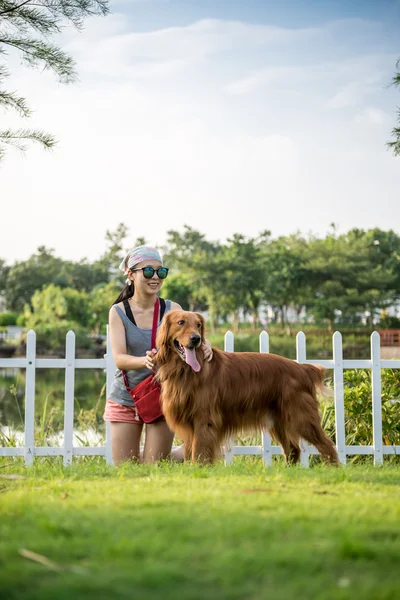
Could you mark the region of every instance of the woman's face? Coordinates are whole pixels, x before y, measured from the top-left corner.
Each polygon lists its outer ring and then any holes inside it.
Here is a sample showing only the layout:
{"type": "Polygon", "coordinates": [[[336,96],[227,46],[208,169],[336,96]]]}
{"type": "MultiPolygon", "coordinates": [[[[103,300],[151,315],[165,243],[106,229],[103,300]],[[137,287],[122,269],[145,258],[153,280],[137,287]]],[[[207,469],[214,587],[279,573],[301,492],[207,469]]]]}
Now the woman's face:
{"type": "Polygon", "coordinates": [[[143,271],[141,269],[144,267],[151,267],[156,270],[162,266],[161,262],[154,260],[146,260],[136,265],[129,273],[129,277],[133,282],[135,287],[135,291],[141,291],[142,293],[154,295],[161,289],[163,282],[164,281],[160,279],[155,271],[153,275],[150,279],[144,277],[143,271]]]}

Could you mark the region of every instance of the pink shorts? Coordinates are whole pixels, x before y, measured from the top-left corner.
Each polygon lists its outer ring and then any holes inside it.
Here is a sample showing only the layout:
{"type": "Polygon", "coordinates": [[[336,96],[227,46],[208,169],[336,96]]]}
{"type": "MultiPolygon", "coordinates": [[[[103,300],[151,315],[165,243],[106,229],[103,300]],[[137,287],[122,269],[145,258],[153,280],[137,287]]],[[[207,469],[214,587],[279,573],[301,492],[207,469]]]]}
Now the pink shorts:
{"type": "MultiPolygon", "coordinates": [[[[102,418],[106,421],[115,422],[124,422],[143,425],[144,422],[139,415],[135,406],[129,406],[123,405],[114,401],[107,399],[104,413],[102,418]]],[[[162,414],[159,418],[152,422],[153,423],[161,421],[165,419],[162,414]]]]}
{"type": "Polygon", "coordinates": [[[107,399],[104,413],[102,418],[106,421],[120,422],[124,422],[138,424],[142,424],[144,423],[138,414],[135,406],[129,406],[123,405],[114,401],[107,399]]]}

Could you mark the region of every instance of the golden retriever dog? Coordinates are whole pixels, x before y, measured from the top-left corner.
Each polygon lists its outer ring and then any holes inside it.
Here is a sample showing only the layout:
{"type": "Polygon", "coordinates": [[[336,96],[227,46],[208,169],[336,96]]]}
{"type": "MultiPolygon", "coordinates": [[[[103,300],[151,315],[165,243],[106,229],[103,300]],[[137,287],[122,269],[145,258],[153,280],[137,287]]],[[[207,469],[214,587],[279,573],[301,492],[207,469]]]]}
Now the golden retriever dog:
{"type": "Polygon", "coordinates": [[[198,313],[174,309],[165,315],[157,335],[157,353],[154,359],[157,370],[157,378],[161,384],[161,403],[168,426],[184,440],[184,459],[211,464],[220,453],[220,446],[230,436],[245,431],[266,430],[282,447],[287,463],[297,463],[300,458],[300,437],[314,445],[325,460],[337,466],[338,456],[334,444],[322,429],[316,395],[317,390],[324,391],[324,369],[313,365],[301,364],[277,355],[247,352],[239,353],[228,353],[213,347],[213,358],[211,362],[205,361],[200,347],[204,339],[204,318],[198,313]]]}

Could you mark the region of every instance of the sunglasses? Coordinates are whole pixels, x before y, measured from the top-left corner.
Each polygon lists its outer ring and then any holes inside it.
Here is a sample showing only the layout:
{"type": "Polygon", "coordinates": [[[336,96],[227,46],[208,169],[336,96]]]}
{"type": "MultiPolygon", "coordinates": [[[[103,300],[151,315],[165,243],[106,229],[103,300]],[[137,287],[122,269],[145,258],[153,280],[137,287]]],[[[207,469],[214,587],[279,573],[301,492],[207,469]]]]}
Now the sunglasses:
{"type": "Polygon", "coordinates": [[[161,267],[157,269],[153,269],[155,268],[148,266],[143,268],[135,269],[131,269],[132,272],[139,271],[143,271],[143,274],[146,279],[151,279],[154,275],[156,272],[159,279],[164,279],[167,277],[169,269],[164,267],[161,267]]]}

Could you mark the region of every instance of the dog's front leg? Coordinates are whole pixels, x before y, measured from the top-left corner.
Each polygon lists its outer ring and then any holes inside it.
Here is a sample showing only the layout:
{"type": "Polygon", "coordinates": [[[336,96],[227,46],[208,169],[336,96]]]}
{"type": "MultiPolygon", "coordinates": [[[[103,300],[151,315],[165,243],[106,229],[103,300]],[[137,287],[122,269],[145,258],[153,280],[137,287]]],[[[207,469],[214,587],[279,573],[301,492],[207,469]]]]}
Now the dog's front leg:
{"type": "Polygon", "coordinates": [[[193,439],[192,452],[192,462],[200,462],[206,464],[210,464],[214,462],[217,453],[218,443],[216,433],[210,425],[204,425],[206,426],[195,427],[193,439]]]}
{"type": "Polygon", "coordinates": [[[183,439],[184,447],[184,461],[186,462],[191,460],[192,459],[193,447],[193,434],[187,434],[181,439],[183,439]]]}

